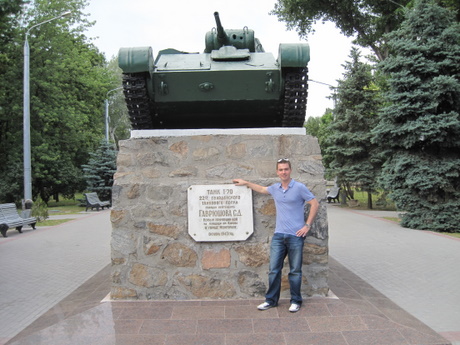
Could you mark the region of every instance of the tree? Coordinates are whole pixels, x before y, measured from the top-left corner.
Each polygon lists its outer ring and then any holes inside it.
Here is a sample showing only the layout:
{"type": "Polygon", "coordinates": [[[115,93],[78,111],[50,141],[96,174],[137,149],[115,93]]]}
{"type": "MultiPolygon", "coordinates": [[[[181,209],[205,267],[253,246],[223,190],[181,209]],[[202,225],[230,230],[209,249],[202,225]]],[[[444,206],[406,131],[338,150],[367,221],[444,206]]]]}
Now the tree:
{"type": "Polygon", "coordinates": [[[54,2],[51,10],[48,2],[35,1],[34,15],[39,17],[42,12],[48,13],[53,10],[59,13],[67,9],[72,9],[72,17],[69,18],[70,24],[80,23],[80,28],[57,32],[58,27],[54,25],[44,25],[37,28],[31,41],[31,54],[34,58],[31,62],[31,77],[36,81],[31,87],[31,121],[35,130],[32,136],[33,152],[33,169],[35,193],[39,193],[46,202],[51,195],[65,194],[72,195],[82,187],[80,166],[88,159],[88,151],[94,149],[104,133],[104,119],[100,111],[104,94],[109,82],[104,67],[105,62],[102,54],[81,35],[81,29],[90,25],[81,12],[86,2],[79,0],[73,0],[72,3],[64,3],[54,2]],[[51,41],[46,37],[52,37],[51,41]]]}
{"type": "Polygon", "coordinates": [[[95,153],[90,153],[90,157],[88,164],[82,165],[84,173],[84,177],[86,181],[88,190],[97,193],[100,199],[111,200],[111,191],[113,183],[113,176],[116,171],[116,152],[114,149],[112,144],[103,141],[95,153]]]}
{"type": "Polygon", "coordinates": [[[306,122],[304,126],[306,129],[306,133],[315,137],[318,137],[319,132],[321,125],[321,117],[309,117],[306,122]]]}
{"type": "Polygon", "coordinates": [[[431,0],[416,0],[414,10],[408,11],[406,20],[402,23],[401,28],[388,36],[392,54],[379,67],[387,74],[389,89],[385,95],[386,105],[381,111],[379,123],[373,131],[373,142],[382,145],[386,158],[380,178],[384,188],[391,191],[391,196],[398,208],[405,211],[402,220],[402,226],[426,230],[460,232],[460,226],[458,222],[458,211],[460,207],[460,27],[454,16],[453,12],[441,7],[431,0]]]}
{"type": "Polygon", "coordinates": [[[17,0],[15,1],[1,1],[0,4],[0,75],[2,75],[11,63],[10,57],[8,51],[11,43],[13,42],[15,34],[15,29],[18,25],[18,21],[19,15],[22,11],[22,8],[24,4],[24,0],[17,0]]]}
{"type": "Polygon", "coordinates": [[[0,198],[4,201],[18,201],[22,193],[22,180],[19,184],[17,170],[14,175],[10,170],[20,166],[22,159],[22,91],[22,65],[17,61],[23,61],[22,47],[24,43],[24,31],[33,25],[54,17],[69,9],[72,13],[70,17],[55,20],[51,23],[41,25],[30,31],[29,41],[30,49],[30,88],[32,167],[33,197],[40,195],[45,202],[61,193],[70,196],[77,191],[82,189],[82,175],[80,167],[88,160],[88,153],[97,147],[104,134],[103,101],[110,86],[111,78],[106,70],[104,57],[85,36],[84,31],[93,24],[87,21],[82,11],[87,4],[86,0],[58,0],[52,1],[36,0],[28,6],[21,23],[27,23],[25,28],[17,27],[14,42],[9,45],[8,58],[16,63],[4,73],[4,91],[0,94],[1,126],[6,129],[6,135],[0,138],[0,158],[3,163],[0,169],[1,178],[5,177],[9,179],[0,185],[0,198]]]}
{"type": "MultiPolygon", "coordinates": [[[[288,28],[296,30],[300,36],[306,38],[308,33],[313,32],[313,24],[317,21],[330,21],[335,23],[342,33],[348,37],[355,36],[355,44],[372,49],[379,61],[383,61],[388,55],[384,35],[398,28],[404,17],[404,6],[411,5],[412,0],[330,0],[278,0],[272,13],[278,16],[279,20],[286,22],[288,28]]],[[[442,0],[441,3],[452,11],[459,13],[460,2],[454,0],[442,0]]]]}
{"type": "Polygon", "coordinates": [[[328,127],[332,134],[328,137],[329,142],[325,156],[330,159],[329,172],[332,176],[337,176],[338,184],[347,192],[349,199],[354,198],[350,187],[357,186],[368,193],[368,208],[372,208],[372,193],[376,188],[378,174],[380,170],[379,160],[377,155],[378,149],[376,144],[371,143],[371,130],[377,122],[377,113],[380,103],[378,96],[378,92],[375,88],[371,65],[361,62],[359,50],[352,48],[350,55],[351,61],[345,63],[344,80],[339,80],[336,96],[336,107],[334,111],[335,118],[328,127]]]}
{"type": "Polygon", "coordinates": [[[111,84],[114,91],[110,93],[108,98],[109,102],[109,118],[110,120],[109,133],[111,141],[115,143],[118,147],[118,140],[128,139],[130,135],[131,123],[129,117],[124,95],[121,89],[122,81],[122,71],[118,66],[118,56],[110,60],[107,66],[108,71],[113,81],[111,84]]]}
{"type": "Polygon", "coordinates": [[[383,60],[387,57],[387,52],[383,38],[384,34],[390,32],[396,28],[402,20],[403,16],[401,5],[404,6],[411,0],[398,0],[396,4],[394,1],[371,0],[278,0],[272,13],[278,16],[280,20],[286,22],[288,29],[296,29],[300,36],[306,38],[308,33],[313,31],[313,24],[317,21],[333,21],[342,33],[348,37],[355,36],[355,44],[372,49],[376,56],[379,60],[383,60]]]}
{"type": "Polygon", "coordinates": [[[8,87],[13,83],[17,83],[17,80],[21,80],[21,76],[10,72],[17,68],[18,61],[22,61],[17,58],[17,43],[15,39],[17,35],[18,21],[22,12],[24,1],[18,0],[14,1],[0,1],[0,80],[3,80],[0,84],[0,160],[3,164],[0,167],[0,201],[14,201],[15,191],[20,190],[22,184],[17,179],[17,172],[22,170],[22,166],[21,162],[22,156],[15,149],[15,145],[17,133],[22,130],[22,120],[18,123],[11,120],[11,116],[10,109],[21,102],[21,98],[17,97],[18,91],[14,92],[8,87]],[[6,164],[10,164],[7,170],[5,167],[6,164]]]}
{"type": "MultiPolygon", "coordinates": [[[[321,151],[324,153],[327,149],[329,141],[330,132],[329,128],[329,124],[333,121],[333,113],[331,109],[326,109],[325,113],[320,117],[309,117],[305,125],[307,134],[317,137],[321,151]]],[[[330,160],[323,156],[323,164],[326,169],[329,167],[330,160]]]]}

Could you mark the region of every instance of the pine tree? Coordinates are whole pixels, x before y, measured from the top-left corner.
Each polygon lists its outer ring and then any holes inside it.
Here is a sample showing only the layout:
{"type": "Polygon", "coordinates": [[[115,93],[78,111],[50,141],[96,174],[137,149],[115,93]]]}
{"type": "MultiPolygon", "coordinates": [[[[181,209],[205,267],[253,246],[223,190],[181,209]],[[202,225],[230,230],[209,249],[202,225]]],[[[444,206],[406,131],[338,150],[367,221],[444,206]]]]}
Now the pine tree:
{"type": "MultiPolygon", "coordinates": [[[[309,117],[305,125],[307,135],[308,134],[317,137],[321,151],[326,152],[328,145],[328,139],[331,133],[330,132],[329,126],[333,119],[333,114],[332,109],[327,108],[325,112],[321,117],[309,117]]],[[[329,166],[329,161],[326,156],[323,156],[322,162],[326,170],[329,166]]]]}
{"type": "Polygon", "coordinates": [[[379,124],[374,130],[374,141],[382,144],[385,148],[386,160],[383,167],[381,181],[384,187],[391,191],[391,196],[399,210],[406,211],[401,222],[403,226],[412,228],[438,231],[459,232],[458,212],[460,206],[460,26],[455,20],[454,13],[439,6],[433,0],[417,0],[413,9],[406,14],[406,19],[398,30],[389,35],[389,43],[392,53],[390,57],[381,64],[381,70],[389,76],[388,82],[389,88],[386,94],[387,105],[382,110],[379,124]]]}
{"type": "Polygon", "coordinates": [[[368,192],[368,207],[372,208],[371,192],[375,190],[380,166],[376,153],[376,145],[371,143],[371,130],[377,122],[377,112],[379,104],[378,95],[373,84],[372,66],[360,61],[360,52],[354,47],[350,55],[351,61],[345,63],[344,79],[339,81],[336,97],[337,103],[334,112],[335,117],[330,126],[331,134],[328,138],[329,142],[326,151],[325,160],[331,160],[329,167],[331,175],[337,177],[338,182],[347,193],[349,198],[353,198],[351,186],[358,186],[363,190],[368,192]]]}
{"type": "Polygon", "coordinates": [[[112,144],[103,141],[95,153],[90,153],[91,158],[89,160],[88,164],[82,166],[84,173],[84,178],[86,179],[88,191],[96,192],[101,200],[111,200],[111,193],[113,182],[113,176],[116,171],[116,152],[112,144]]]}

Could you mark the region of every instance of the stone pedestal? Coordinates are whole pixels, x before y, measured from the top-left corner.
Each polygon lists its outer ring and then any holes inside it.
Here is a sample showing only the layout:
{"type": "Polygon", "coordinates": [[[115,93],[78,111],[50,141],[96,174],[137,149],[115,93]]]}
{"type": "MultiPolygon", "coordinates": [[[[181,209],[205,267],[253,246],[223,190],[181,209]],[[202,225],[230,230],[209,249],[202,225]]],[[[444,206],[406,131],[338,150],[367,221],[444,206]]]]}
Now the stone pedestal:
{"type": "MultiPolygon", "coordinates": [[[[268,279],[269,245],[275,222],[275,206],[270,196],[253,192],[253,234],[244,241],[197,242],[189,235],[187,189],[193,185],[214,185],[231,184],[233,178],[241,178],[266,186],[279,181],[276,175],[276,161],[280,158],[289,158],[293,166],[292,178],[307,185],[321,203],[320,211],[305,242],[302,292],[305,296],[326,295],[328,291],[328,229],[325,202],[325,184],[319,146],[316,138],[304,134],[301,129],[293,134],[287,129],[263,129],[252,131],[226,130],[194,132],[181,131],[172,135],[166,131],[155,131],[153,138],[139,130],[130,140],[121,141],[113,190],[112,225],[112,299],[231,299],[263,297],[266,291],[268,279]]],[[[289,297],[289,288],[286,267],[283,276],[283,297],[289,297]]]]}

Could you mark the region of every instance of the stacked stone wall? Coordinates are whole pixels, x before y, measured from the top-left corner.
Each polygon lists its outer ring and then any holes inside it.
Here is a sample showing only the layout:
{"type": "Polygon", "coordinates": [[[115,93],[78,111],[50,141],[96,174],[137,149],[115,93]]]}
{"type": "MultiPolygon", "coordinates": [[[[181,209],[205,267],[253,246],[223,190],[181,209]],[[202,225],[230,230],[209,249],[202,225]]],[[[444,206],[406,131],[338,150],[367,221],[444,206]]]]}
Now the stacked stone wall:
{"type": "MultiPolygon", "coordinates": [[[[320,211],[305,242],[302,292],[305,296],[326,295],[328,291],[328,234],[326,208],[324,203],[325,189],[324,171],[317,139],[307,135],[198,135],[192,136],[138,138],[121,141],[113,190],[112,225],[112,299],[230,299],[263,297],[266,291],[268,278],[269,246],[275,223],[275,206],[270,196],[253,192],[254,233],[245,241],[225,242],[195,242],[188,233],[187,208],[187,188],[192,185],[232,184],[232,178],[241,178],[266,186],[279,181],[276,175],[276,160],[289,157],[293,166],[292,178],[307,185],[321,203],[320,211]]],[[[287,268],[283,275],[283,297],[289,296],[289,287],[287,281],[287,268]]]]}

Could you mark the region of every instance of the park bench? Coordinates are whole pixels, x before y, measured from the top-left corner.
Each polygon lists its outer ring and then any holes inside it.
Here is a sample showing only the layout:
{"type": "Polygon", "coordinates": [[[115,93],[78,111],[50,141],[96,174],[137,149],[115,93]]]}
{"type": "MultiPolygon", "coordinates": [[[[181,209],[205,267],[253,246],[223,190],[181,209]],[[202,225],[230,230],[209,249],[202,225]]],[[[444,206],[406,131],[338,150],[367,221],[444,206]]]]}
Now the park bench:
{"type": "Polygon", "coordinates": [[[93,192],[91,193],[85,193],[86,205],[85,213],[90,207],[92,211],[95,207],[96,208],[98,212],[100,208],[102,209],[110,207],[110,201],[101,201],[98,196],[97,193],[93,192]]]}
{"type": "Polygon", "coordinates": [[[328,194],[327,195],[327,200],[329,204],[332,200],[333,200],[335,204],[335,201],[339,202],[340,190],[342,188],[338,187],[332,187],[328,194]]]}
{"type": "Polygon", "coordinates": [[[22,234],[22,227],[25,225],[31,225],[32,228],[35,229],[36,219],[35,217],[25,217],[23,218],[19,216],[15,203],[8,203],[4,204],[0,204],[0,230],[3,237],[7,237],[6,233],[9,228],[14,228],[22,234]]]}

